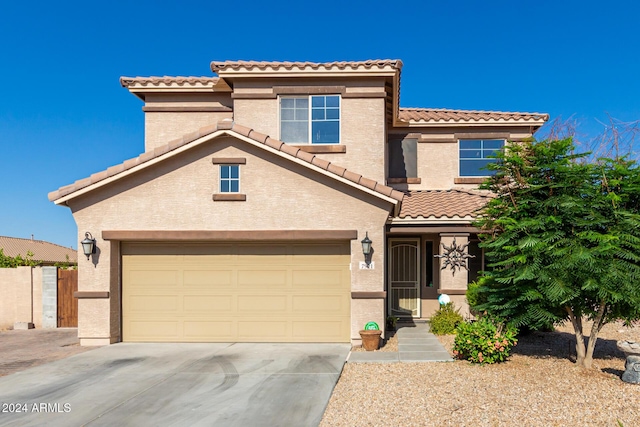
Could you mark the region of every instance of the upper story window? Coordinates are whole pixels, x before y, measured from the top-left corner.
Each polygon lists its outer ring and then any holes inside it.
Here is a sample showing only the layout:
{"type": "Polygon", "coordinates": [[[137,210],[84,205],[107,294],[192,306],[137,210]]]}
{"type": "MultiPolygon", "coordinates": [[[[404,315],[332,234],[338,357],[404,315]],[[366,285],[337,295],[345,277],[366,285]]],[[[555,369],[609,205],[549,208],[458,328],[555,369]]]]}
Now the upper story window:
{"type": "Polygon", "coordinates": [[[239,173],[240,167],[239,165],[220,165],[220,193],[239,193],[240,191],[239,185],[240,181],[239,173]]]}
{"type": "Polygon", "coordinates": [[[417,139],[413,138],[405,138],[403,139],[389,139],[388,146],[388,165],[389,169],[388,174],[389,178],[417,178],[417,139]]]}
{"type": "Polygon", "coordinates": [[[477,177],[493,175],[494,172],[483,168],[490,163],[496,163],[498,159],[489,157],[494,156],[504,147],[504,140],[467,139],[469,140],[459,140],[459,176],[466,177],[477,177]]]}
{"type": "Polygon", "coordinates": [[[280,97],[280,137],[283,142],[306,144],[340,144],[340,95],[312,95],[301,97],[280,97]]]}

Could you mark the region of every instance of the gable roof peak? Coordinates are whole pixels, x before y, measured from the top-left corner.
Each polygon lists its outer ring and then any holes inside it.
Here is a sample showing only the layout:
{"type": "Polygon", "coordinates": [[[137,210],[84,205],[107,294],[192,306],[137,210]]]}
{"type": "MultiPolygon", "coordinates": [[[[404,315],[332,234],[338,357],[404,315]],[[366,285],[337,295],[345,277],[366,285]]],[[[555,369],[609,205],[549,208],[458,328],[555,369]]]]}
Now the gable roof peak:
{"type": "Polygon", "coordinates": [[[188,145],[196,142],[208,136],[212,138],[225,134],[239,138],[248,138],[251,143],[266,150],[273,150],[280,156],[299,162],[312,169],[319,168],[322,172],[355,186],[367,192],[380,195],[393,200],[395,204],[403,200],[404,193],[378,182],[323,160],[312,154],[256,131],[251,128],[237,124],[231,119],[223,119],[215,124],[201,128],[197,131],[190,133],[131,159],[68,185],[49,193],[48,199],[56,203],[64,203],[68,200],[75,197],[73,194],[97,184],[106,183],[170,156],[179,150],[187,149],[188,145]]]}

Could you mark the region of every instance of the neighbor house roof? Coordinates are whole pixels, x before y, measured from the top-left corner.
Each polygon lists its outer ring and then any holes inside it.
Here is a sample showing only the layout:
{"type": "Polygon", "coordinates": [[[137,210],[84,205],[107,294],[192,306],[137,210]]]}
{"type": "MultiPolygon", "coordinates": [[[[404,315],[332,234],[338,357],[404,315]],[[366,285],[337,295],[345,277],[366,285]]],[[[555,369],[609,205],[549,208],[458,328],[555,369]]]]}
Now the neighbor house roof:
{"type": "Polygon", "coordinates": [[[403,193],[376,181],[369,179],[302,150],[298,147],[292,146],[255,131],[250,128],[236,124],[229,120],[223,120],[214,125],[201,128],[197,131],[186,135],[138,156],[86,178],[52,192],[48,194],[49,200],[59,203],[66,201],[67,197],[79,191],[98,184],[111,182],[129,171],[133,172],[154,163],[154,160],[160,160],[164,157],[168,157],[198,140],[204,141],[207,136],[214,138],[223,134],[243,138],[248,138],[258,146],[268,150],[273,150],[283,157],[298,161],[313,169],[319,170],[327,174],[366,191],[383,196],[396,203],[403,199],[403,193]]]}
{"type": "Polygon", "coordinates": [[[474,123],[483,124],[489,124],[498,122],[503,123],[528,123],[540,125],[549,119],[549,114],[518,112],[507,112],[467,110],[440,109],[418,108],[400,108],[399,113],[399,120],[406,122],[416,122],[428,124],[455,124],[459,123],[464,124],[474,123]]]}
{"type": "Polygon", "coordinates": [[[409,191],[405,193],[398,217],[402,219],[466,219],[471,220],[475,218],[479,209],[483,208],[494,196],[490,193],[486,191],[461,189],[452,189],[450,190],[431,190],[409,191]]]}
{"type": "Polygon", "coordinates": [[[217,73],[231,71],[304,71],[319,70],[326,71],[349,70],[359,70],[364,69],[369,70],[389,67],[400,70],[403,64],[401,60],[379,59],[374,60],[354,61],[316,62],[263,61],[245,61],[241,60],[235,61],[212,61],[210,66],[212,71],[217,73]]]}
{"type": "Polygon", "coordinates": [[[23,258],[27,257],[27,252],[31,252],[35,255],[31,258],[33,261],[51,264],[61,262],[77,263],[77,251],[71,248],[65,247],[55,244],[39,240],[0,236],[0,247],[6,256],[15,257],[19,255],[23,258]]]}

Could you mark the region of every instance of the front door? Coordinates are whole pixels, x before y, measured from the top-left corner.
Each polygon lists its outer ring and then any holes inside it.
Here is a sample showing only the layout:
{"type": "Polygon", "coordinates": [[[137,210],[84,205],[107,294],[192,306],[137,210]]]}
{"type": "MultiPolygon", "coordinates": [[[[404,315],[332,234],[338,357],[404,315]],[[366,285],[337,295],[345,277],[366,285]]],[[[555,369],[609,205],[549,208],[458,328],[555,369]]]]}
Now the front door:
{"type": "Polygon", "coordinates": [[[394,316],[403,317],[420,317],[420,240],[417,238],[398,238],[389,240],[389,279],[388,283],[389,287],[389,293],[388,297],[389,305],[389,314],[394,316]]]}

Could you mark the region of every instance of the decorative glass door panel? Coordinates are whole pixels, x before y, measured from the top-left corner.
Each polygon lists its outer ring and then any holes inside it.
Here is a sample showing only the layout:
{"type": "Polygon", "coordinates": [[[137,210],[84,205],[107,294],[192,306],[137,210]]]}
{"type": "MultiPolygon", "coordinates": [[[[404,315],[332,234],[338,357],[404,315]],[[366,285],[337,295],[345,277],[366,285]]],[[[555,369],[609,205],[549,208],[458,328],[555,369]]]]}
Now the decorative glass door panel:
{"type": "Polygon", "coordinates": [[[420,243],[419,239],[393,239],[389,241],[389,293],[388,297],[389,303],[389,314],[400,317],[420,317],[420,243]]]}

